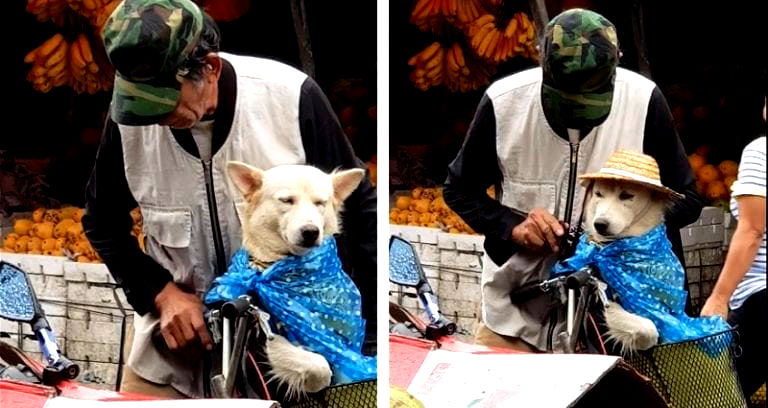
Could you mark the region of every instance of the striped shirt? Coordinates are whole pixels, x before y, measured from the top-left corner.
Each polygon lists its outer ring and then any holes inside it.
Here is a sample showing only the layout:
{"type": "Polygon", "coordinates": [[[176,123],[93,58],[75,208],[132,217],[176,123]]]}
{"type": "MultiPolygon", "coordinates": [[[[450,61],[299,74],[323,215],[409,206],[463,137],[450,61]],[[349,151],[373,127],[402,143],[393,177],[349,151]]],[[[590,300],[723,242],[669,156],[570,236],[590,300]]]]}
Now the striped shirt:
{"type": "MultiPolygon", "coordinates": [[[[766,197],[766,137],[762,136],[747,145],[743,151],[737,179],[732,186],[731,210],[734,217],[738,220],[739,214],[738,205],[735,197],[747,195],[766,197]]],[[[730,308],[733,310],[741,307],[748,297],[757,292],[766,288],[766,237],[765,232],[757,254],[749,270],[737,287],[730,300],[730,308]]]]}

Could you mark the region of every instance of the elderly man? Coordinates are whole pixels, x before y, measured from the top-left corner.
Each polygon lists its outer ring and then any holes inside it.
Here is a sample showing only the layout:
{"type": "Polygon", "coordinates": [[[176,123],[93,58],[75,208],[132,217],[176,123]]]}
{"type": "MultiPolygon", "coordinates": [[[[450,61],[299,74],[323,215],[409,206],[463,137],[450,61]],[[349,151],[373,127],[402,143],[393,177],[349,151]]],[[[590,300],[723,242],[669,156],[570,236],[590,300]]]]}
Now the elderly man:
{"type": "Polygon", "coordinates": [[[547,278],[560,250],[568,225],[579,226],[584,192],[575,185],[572,218],[561,222],[558,218],[564,217],[572,151],[577,174],[597,171],[611,153],[622,147],[641,151],[655,158],[659,165],[662,183],[685,196],[665,216],[670,239],[680,259],[682,252],[679,228],[696,220],[702,207],[683,147],[676,133],[668,106],[661,92],[651,80],[617,66],[620,55],[615,26],[596,12],[573,8],[557,16],[546,27],[541,48],[541,66],[499,79],[488,88],[481,100],[463,146],[449,168],[444,194],[446,203],[474,229],[485,235],[486,260],[482,280],[482,321],[476,333],[477,343],[529,351],[542,351],[562,349],[559,339],[547,334],[560,324],[552,306],[543,296],[518,306],[510,301],[510,292],[526,283],[547,278]],[[487,197],[486,188],[496,185],[497,199],[487,197]]]}
{"type": "MultiPolygon", "coordinates": [[[[132,346],[122,390],[154,394],[167,397],[202,396],[201,358],[189,358],[211,345],[203,319],[201,297],[216,276],[225,272],[228,260],[241,244],[239,213],[243,201],[227,180],[225,164],[234,159],[264,169],[283,164],[309,164],[328,172],[337,168],[363,167],[343,133],[326,97],[312,79],[292,67],[267,59],[219,53],[219,32],[214,22],[190,0],[124,0],[113,12],[102,32],[106,53],[117,71],[110,112],[92,176],[87,188],[85,226],[87,235],[137,312],[132,346]],[[138,205],[143,213],[147,255],[142,252],[131,235],[130,210],[138,205]],[[159,330],[165,343],[153,341],[153,334],[159,330]]],[[[375,192],[368,177],[346,201],[339,247],[342,260],[361,292],[368,339],[375,339],[375,282],[376,249],[375,192]]]]}

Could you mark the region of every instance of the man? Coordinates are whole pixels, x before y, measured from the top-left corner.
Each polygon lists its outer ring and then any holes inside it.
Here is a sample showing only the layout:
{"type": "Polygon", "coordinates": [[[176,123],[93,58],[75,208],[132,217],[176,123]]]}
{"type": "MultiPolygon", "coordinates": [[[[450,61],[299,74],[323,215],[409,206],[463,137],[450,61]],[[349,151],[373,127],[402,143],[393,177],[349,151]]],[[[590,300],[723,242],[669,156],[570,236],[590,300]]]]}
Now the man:
{"type": "MultiPolygon", "coordinates": [[[[225,272],[230,257],[242,243],[238,213],[244,208],[241,197],[227,179],[225,164],[234,159],[264,169],[283,164],[309,164],[328,172],[337,168],[364,167],[349,145],[326,97],[310,77],[286,65],[265,59],[219,53],[219,32],[214,22],[189,0],[125,0],[113,13],[102,31],[106,53],[117,71],[110,113],[86,195],[85,232],[136,310],[134,336],[122,390],[157,394],[168,397],[202,397],[203,383],[200,353],[212,345],[203,321],[201,297],[216,276],[225,272]],[[147,255],[141,252],[131,234],[130,210],[138,205],[143,213],[147,255]],[[158,331],[163,335],[161,341],[154,340],[158,331]]],[[[375,287],[376,246],[375,193],[368,177],[346,201],[339,250],[346,269],[360,289],[367,326],[368,350],[375,350],[375,287]]]]}
{"type": "Polygon", "coordinates": [[[486,260],[482,280],[482,320],[476,333],[476,341],[484,344],[530,351],[543,351],[562,348],[557,337],[548,345],[548,333],[563,323],[552,315],[557,308],[542,297],[521,305],[512,305],[509,293],[525,283],[547,279],[569,225],[579,226],[584,191],[576,185],[572,218],[561,223],[558,219],[565,215],[571,145],[579,144],[577,174],[597,171],[611,153],[622,147],[642,151],[658,160],[663,184],[685,195],[685,199],[676,203],[665,218],[676,255],[683,260],[679,228],[697,220],[702,206],[683,147],[675,131],[670,111],[662,94],[652,81],[616,66],[620,55],[614,25],[599,14],[581,9],[571,9],[557,16],[546,27],[541,54],[541,66],[503,78],[490,86],[480,102],[462,149],[450,166],[444,192],[446,203],[474,229],[485,235],[486,260]],[[489,185],[496,185],[497,199],[492,199],[484,193],[489,185]]]}

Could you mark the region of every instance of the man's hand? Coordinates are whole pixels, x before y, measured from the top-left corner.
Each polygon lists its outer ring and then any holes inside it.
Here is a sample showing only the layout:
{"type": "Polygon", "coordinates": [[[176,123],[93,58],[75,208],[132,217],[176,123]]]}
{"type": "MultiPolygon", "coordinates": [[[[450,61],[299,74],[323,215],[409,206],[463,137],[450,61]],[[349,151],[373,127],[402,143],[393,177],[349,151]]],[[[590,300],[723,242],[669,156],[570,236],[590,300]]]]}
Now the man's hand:
{"type": "Polygon", "coordinates": [[[729,310],[728,300],[716,295],[717,294],[712,294],[706,301],[700,312],[700,316],[712,316],[719,315],[723,317],[723,319],[727,319],[728,314],[729,310]]]}
{"type": "MultiPolygon", "coordinates": [[[[529,212],[527,218],[513,229],[512,234],[512,240],[522,246],[533,251],[557,252],[559,249],[560,239],[565,233],[564,225],[545,209],[536,208],[529,212]]],[[[565,228],[568,228],[566,223],[565,228]]]]}
{"type": "Polygon", "coordinates": [[[160,323],[161,333],[170,350],[176,351],[198,342],[203,345],[206,349],[211,350],[213,345],[203,318],[203,304],[197,296],[183,291],[172,282],[169,282],[155,298],[155,304],[160,316],[160,323]]]}

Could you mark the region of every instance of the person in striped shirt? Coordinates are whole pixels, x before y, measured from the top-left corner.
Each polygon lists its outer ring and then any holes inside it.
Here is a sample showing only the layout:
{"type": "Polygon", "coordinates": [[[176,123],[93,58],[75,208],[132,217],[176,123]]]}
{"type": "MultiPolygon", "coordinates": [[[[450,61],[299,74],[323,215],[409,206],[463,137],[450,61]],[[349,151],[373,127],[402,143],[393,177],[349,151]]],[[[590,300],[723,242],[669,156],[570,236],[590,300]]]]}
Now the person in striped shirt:
{"type": "MultiPolygon", "coordinates": [[[[743,151],[737,180],[732,187],[731,210],[733,215],[738,221],[723,269],[713,290],[701,311],[701,315],[720,315],[727,318],[739,333],[742,353],[736,360],[736,367],[743,392],[748,399],[766,380],[766,329],[768,325],[768,312],[766,298],[766,136],[761,136],[747,145],[743,151]]],[[[766,119],[766,111],[764,106],[763,119],[766,119]]]]}

